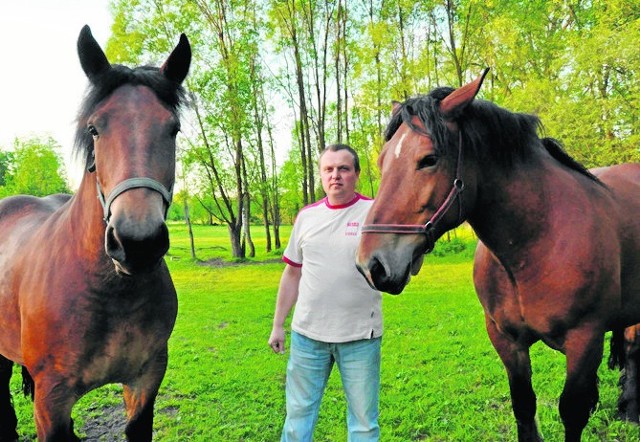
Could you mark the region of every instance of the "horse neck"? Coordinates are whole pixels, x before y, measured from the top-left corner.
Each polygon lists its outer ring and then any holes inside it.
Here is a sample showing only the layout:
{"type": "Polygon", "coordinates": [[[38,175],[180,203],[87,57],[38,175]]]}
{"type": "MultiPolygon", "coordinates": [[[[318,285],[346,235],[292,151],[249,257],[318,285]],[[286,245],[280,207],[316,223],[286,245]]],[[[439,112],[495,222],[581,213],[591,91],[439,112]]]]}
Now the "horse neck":
{"type": "Polygon", "coordinates": [[[77,191],[72,200],[68,210],[68,221],[73,227],[73,236],[79,238],[83,251],[96,259],[102,259],[105,261],[109,261],[104,251],[104,237],[106,225],[103,219],[103,210],[97,196],[97,182],[94,174],[86,172],[77,191]]]}
{"type": "Polygon", "coordinates": [[[505,263],[522,264],[521,260],[526,258],[529,252],[537,247],[547,247],[560,239],[567,224],[562,222],[563,213],[568,201],[583,198],[586,191],[582,185],[587,179],[561,166],[547,153],[541,151],[525,162],[517,163],[507,169],[485,168],[486,172],[479,180],[477,203],[468,218],[469,222],[485,245],[505,263]]]}

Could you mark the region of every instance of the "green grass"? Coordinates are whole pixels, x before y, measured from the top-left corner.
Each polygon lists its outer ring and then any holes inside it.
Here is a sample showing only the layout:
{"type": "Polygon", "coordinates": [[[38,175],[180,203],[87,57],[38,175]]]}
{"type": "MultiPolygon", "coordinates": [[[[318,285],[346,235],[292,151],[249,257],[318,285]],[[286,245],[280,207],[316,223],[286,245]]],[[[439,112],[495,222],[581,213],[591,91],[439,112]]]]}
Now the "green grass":
{"type": "MultiPolygon", "coordinates": [[[[205,265],[210,260],[232,261],[225,228],[198,226],[195,230],[198,261],[191,261],[186,230],[183,226],[171,225],[172,246],[167,260],[178,291],[179,315],[170,343],[169,367],[156,404],[155,439],[161,441],[277,441],[285,414],[284,391],[286,356],[273,354],[267,345],[277,288],[284,264],[273,261],[280,253],[264,254],[264,239],[259,229],[253,229],[259,256],[248,264],[233,266],[205,265]]],[[[384,325],[380,417],[382,441],[515,441],[516,435],[505,371],[485,332],[483,313],[472,286],[472,254],[475,239],[465,229],[457,235],[464,248],[455,255],[428,256],[420,273],[400,296],[383,295],[384,325]]],[[[538,343],[532,350],[535,389],[538,396],[538,420],[546,440],[561,440],[563,432],[557,406],[564,379],[564,356],[538,343]]],[[[638,428],[614,419],[617,396],[617,372],[608,371],[603,363],[600,372],[600,403],[584,434],[583,441],[625,441],[640,440],[638,428]]],[[[327,387],[315,436],[315,441],[346,441],[345,418],[346,410],[338,373],[334,372],[327,387]]],[[[79,433],[87,422],[100,421],[105,409],[109,410],[122,403],[120,386],[106,386],[84,397],[74,408],[74,417],[79,433]]],[[[32,405],[18,394],[19,376],[15,376],[12,385],[24,440],[33,440],[32,405]]],[[[290,229],[285,227],[282,240],[287,241],[290,229]]]]}

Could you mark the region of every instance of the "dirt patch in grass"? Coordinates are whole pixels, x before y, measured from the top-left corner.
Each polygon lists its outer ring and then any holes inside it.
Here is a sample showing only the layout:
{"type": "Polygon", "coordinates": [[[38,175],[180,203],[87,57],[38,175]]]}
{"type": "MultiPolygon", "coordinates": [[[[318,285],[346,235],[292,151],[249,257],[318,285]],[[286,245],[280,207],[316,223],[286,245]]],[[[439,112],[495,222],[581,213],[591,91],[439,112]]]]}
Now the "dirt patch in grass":
{"type": "Polygon", "coordinates": [[[93,442],[107,442],[122,441],[126,440],[124,432],[126,421],[126,413],[124,407],[124,403],[112,406],[106,407],[101,410],[101,414],[88,419],[84,426],[79,430],[86,435],[82,441],[93,442]]]}
{"type": "MultiPolygon", "coordinates": [[[[94,418],[88,418],[85,424],[80,430],[86,436],[81,440],[84,442],[115,442],[126,441],[125,431],[126,421],[126,412],[123,404],[116,405],[105,407],[101,409],[101,415],[96,414],[94,418]]],[[[172,416],[177,416],[179,409],[173,405],[156,411],[156,413],[160,413],[172,416]]]]}

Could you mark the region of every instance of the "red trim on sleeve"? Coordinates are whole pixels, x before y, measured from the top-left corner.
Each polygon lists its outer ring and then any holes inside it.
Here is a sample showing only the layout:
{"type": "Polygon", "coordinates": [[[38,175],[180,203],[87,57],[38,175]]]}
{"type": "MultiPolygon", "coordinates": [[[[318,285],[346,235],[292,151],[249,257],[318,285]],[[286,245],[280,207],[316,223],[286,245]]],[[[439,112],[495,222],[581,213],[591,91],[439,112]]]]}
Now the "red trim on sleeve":
{"type": "Polygon", "coordinates": [[[297,263],[291,260],[285,256],[283,255],[282,259],[285,263],[294,267],[301,268],[302,266],[302,264],[301,263],[297,263]]]}

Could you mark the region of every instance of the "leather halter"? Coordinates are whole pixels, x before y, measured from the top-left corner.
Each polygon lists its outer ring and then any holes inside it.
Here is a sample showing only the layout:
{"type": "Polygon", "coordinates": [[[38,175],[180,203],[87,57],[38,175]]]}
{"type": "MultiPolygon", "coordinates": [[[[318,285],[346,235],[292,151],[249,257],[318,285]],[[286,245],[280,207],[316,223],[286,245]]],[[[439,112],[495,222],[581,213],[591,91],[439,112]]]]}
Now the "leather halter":
{"type": "MultiPolygon", "coordinates": [[[[108,224],[110,216],[110,208],[113,202],[118,196],[127,191],[136,188],[147,188],[160,193],[167,206],[164,215],[166,220],[169,208],[172,202],[173,192],[173,186],[169,189],[156,180],[146,177],[137,177],[126,179],[115,186],[105,199],[105,197],[96,175],[97,197],[103,209],[103,220],[108,224]]],[[[91,173],[95,172],[96,168],[95,159],[95,152],[92,150],[90,158],[86,169],[91,173]]]]}
{"type": "Polygon", "coordinates": [[[465,186],[462,178],[463,160],[462,135],[459,131],[458,155],[457,162],[456,174],[452,184],[452,187],[444,201],[425,224],[369,224],[362,227],[361,233],[419,234],[425,234],[427,241],[427,246],[425,253],[431,252],[435,245],[435,240],[434,235],[436,226],[449,210],[457,199],[458,201],[458,221],[462,220],[462,200],[460,196],[465,186]]]}
{"type": "Polygon", "coordinates": [[[164,201],[167,205],[165,212],[165,219],[172,201],[173,189],[168,189],[162,184],[156,180],[146,177],[137,177],[124,180],[114,187],[108,195],[106,200],[99,182],[96,178],[98,198],[103,208],[103,220],[107,223],[109,222],[110,212],[110,208],[113,202],[118,196],[127,191],[136,188],[145,188],[153,190],[161,194],[164,201]]]}

